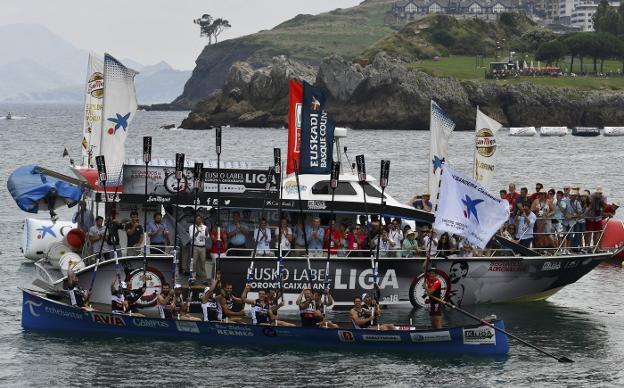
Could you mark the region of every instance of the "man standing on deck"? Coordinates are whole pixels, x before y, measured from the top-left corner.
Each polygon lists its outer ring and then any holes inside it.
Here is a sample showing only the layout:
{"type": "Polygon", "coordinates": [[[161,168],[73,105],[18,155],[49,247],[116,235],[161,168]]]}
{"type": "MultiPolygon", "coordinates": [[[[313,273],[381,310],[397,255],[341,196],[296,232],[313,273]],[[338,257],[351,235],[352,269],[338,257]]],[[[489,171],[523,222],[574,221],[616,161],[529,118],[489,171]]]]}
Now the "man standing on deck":
{"type": "Polygon", "coordinates": [[[138,212],[134,210],[130,213],[131,221],[125,225],[125,229],[127,234],[127,255],[139,255],[141,252],[141,248],[143,244],[143,227],[140,225],[138,212]]]}
{"type": "Polygon", "coordinates": [[[91,244],[91,253],[98,254],[102,249],[102,245],[104,243],[106,228],[103,224],[104,220],[102,216],[98,216],[95,221],[95,225],[89,229],[88,238],[91,244]]]}
{"type": "Polygon", "coordinates": [[[264,256],[270,256],[271,254],[270,243],[272,238],[271,229],[268,227],[266,218],[262,218],[260,221],[259,227],[254,230],[253,238],[257,248],[257,255],[264,256]]]}
{"type": "Polygon", "coordinates": [[[195,223],[189,226],[189,235],[191,236],[192,246],[191,244],[192,257],[194,262],[193,267],[193,271],[195,271],[195,279],[202,281],[206,279],[206,271],[205,267],[206,265],[207,251],[211,246],[211,239],[209,238],[208,229],[204,224],[201,216],[197,215],[195,218],[195,223]]]}
{"type": "Polygon", "coordinates": [[[306,235],[308,240],[308,247],[310,256],[315,256],[317,257],[322,256],[323,252],[324,230],[320,225],[320,218],[315,216],[311,227],[307,227],[306,231],[306,235]]]}
{"type": "Polygon", "coordinates": [[[516,220],[517,226],[517,231],[519,240],[519,244],[529,249],[533,240],[533,233],[535,224],[537,217],[529,207],[525,206],[523,209],[518,211],[518,215],[516,220]]]}
{"type": "Polygon", "coordinates": [[[228,239],[229,255],[234,256],[244,256],[248,255],[245,250],[247,246],[247,236],[249,233],[249,229],[245,225],[241,223],[241,216],[239,211],[235,211],[232,215],[234,220],[227,226],[227,235],[228,239]]]}
{"type": "Polygon", "coordinates": [[[165,226],[162,222],[162,215],[159,213],[155,213],[153,222],[150,223],[147,227],[147,232],[150,239],[150,245],[162,246],[160,247],[150,247],[150,254],[165,254],[164,245],[170,245],[169,234],[165,226]]]}
{"type": "MultiPolygon", "coordinates": [[[[442,299],[441,289],[442,285],[436,274],[436,267],[430,267],[427,271],[423,285],[424,288],[428,296],[432,296],[439,299],[442,299]]],[[[429,298],[429,312],[432,328],[437,329],[442,327],[442,308],[440,303],[432,298],[429,298]]]]}

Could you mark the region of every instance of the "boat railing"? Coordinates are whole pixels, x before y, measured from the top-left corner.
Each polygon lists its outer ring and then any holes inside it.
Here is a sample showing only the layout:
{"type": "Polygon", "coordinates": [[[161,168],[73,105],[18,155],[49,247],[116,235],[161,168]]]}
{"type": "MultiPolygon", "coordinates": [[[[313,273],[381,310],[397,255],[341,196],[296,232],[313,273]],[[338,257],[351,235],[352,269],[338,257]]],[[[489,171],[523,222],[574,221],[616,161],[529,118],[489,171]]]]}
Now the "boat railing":
{"type": "MultiPolygon", "coordinates": [[[[103,249],[101,255],[99,253],[94,253],[83,258],[81,261],[87,266],[94,264],[98,261],[98,257],[100,257],[100,261],[105,261],[121,257],[143,256],[143,246],[138,247],[119,247],[114,250],[110,249],[103,249]]],[[[167,256],[172,254],[174,247],[166,245],[147,245],[147,256],[167,256]]]]}

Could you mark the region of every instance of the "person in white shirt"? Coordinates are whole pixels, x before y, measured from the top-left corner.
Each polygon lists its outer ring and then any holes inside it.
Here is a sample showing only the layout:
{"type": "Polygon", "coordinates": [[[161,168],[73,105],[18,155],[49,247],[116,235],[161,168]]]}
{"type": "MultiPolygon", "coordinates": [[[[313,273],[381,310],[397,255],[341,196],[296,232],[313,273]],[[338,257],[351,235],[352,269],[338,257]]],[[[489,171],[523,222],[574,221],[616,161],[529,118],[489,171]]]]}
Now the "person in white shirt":
{"type": "Polygon", "coordinates": [[[517,226],[517,231],[519,242],[522,246],[529,248],[533,240],[533,235],[534,227],[537,217],[534,213],[529,207],[525,207],[522,212],[519,210],[516,220],[517,226]]]}
{"type": "Polygon", "coordinates": [[[255,229],[253,234],[254,242],[257,248],[256,255],[267,256],[271,255],[270,245],[271,239],[271,231],[267,224],[266,218],[262,218],[260,222],[259,228],[255,229]]]}
{"type": "Polygon", "coordinates": [[[430,248],[430,253],[431,257],[435,256],[437,254],[437,250],[438,240],[436,237],[434,232],[430,229],[427,229],[423,231],[423,249],[426,253],[430,248]]]}
{"type": "Polygon", "coordinates": [[[208,229],[204,224],[201,216],[197,215],[195,218],[195,223],[189,226],[189,234],[191,237],[191,247],[192,257],[194,262],[193,269],[195,272],[195,279],[202,281],[207,279],[206,276],[206,266],[207,250],[210,249],[212,242],[208,233],[208,229]]]}
{"type": "Polygon", "coordinates": [[[279,244],[281,247],[282,256],[286,256],[291,249],[293,238],[293,233],[292,229],[288,225],[288,219],[284,217],[281,220],[281,237],[280,234],[280,228],[276,227],[275,230],[275,247],[277,248],[279,244]]]}
{"type": "Polygon", "coordinates": [[[102,248],[102,244],[104,243],[104,240],[106,228],[103,222],[103,216],[98,216],[95,221],[95,225],[90,227],[89,232],[88,238],[91,243],[92,253],[98,254],[102,248]]]}
{"type": "Polygon", "coordinates": [[[390,242],[391,256],[401,257],[401,252],[403,237],[403,232],[400,227],[400,222],[395,219],[391,223],[388,235],[390,242]]]}

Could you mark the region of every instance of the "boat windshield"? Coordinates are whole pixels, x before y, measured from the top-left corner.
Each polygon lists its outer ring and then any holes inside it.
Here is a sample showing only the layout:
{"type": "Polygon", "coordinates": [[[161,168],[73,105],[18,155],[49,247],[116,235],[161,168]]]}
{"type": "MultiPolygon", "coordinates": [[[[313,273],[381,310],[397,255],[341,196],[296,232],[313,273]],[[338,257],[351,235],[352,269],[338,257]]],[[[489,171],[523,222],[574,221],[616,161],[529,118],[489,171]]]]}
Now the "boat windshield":
{"type": "MultiPolygon", "coordinates": [[[[356,192],[350,182],[338,182],[338,185],[335,191],[335,195],[356,195],[356,192]]],[[[321,181],[316,183],[312,188],[312,194],[331,194],[330,182],[327,180],[325,181],[321,181]]]]}

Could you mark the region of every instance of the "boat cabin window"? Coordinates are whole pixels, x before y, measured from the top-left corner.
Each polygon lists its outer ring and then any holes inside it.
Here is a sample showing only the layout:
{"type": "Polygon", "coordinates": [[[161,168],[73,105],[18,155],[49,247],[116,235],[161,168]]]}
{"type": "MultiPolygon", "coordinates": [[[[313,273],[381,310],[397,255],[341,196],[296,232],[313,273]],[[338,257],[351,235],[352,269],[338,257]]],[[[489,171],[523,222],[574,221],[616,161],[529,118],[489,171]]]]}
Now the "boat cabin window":
{"type": "MultiPolygon", "coordinates": [[[[365,192],[367,197],[370,197],[381,198],[381,191],[371,185],[367,182],[360,182],[361,187],[363,188],[365,192]]],[[[387,198],[387,194],[384,194],[384,197],[387,198]]]]}
{"type": "MultiPolygon", "coordinates": [[[[355,189],[351,186],[350,182],[338,182],[338,185],[335,191],[335,195],[356,195],[355,189]]],[[[312,194],[331,194],[330,181],[321,181],[314,184],[312,188],[312,194]]]]}

